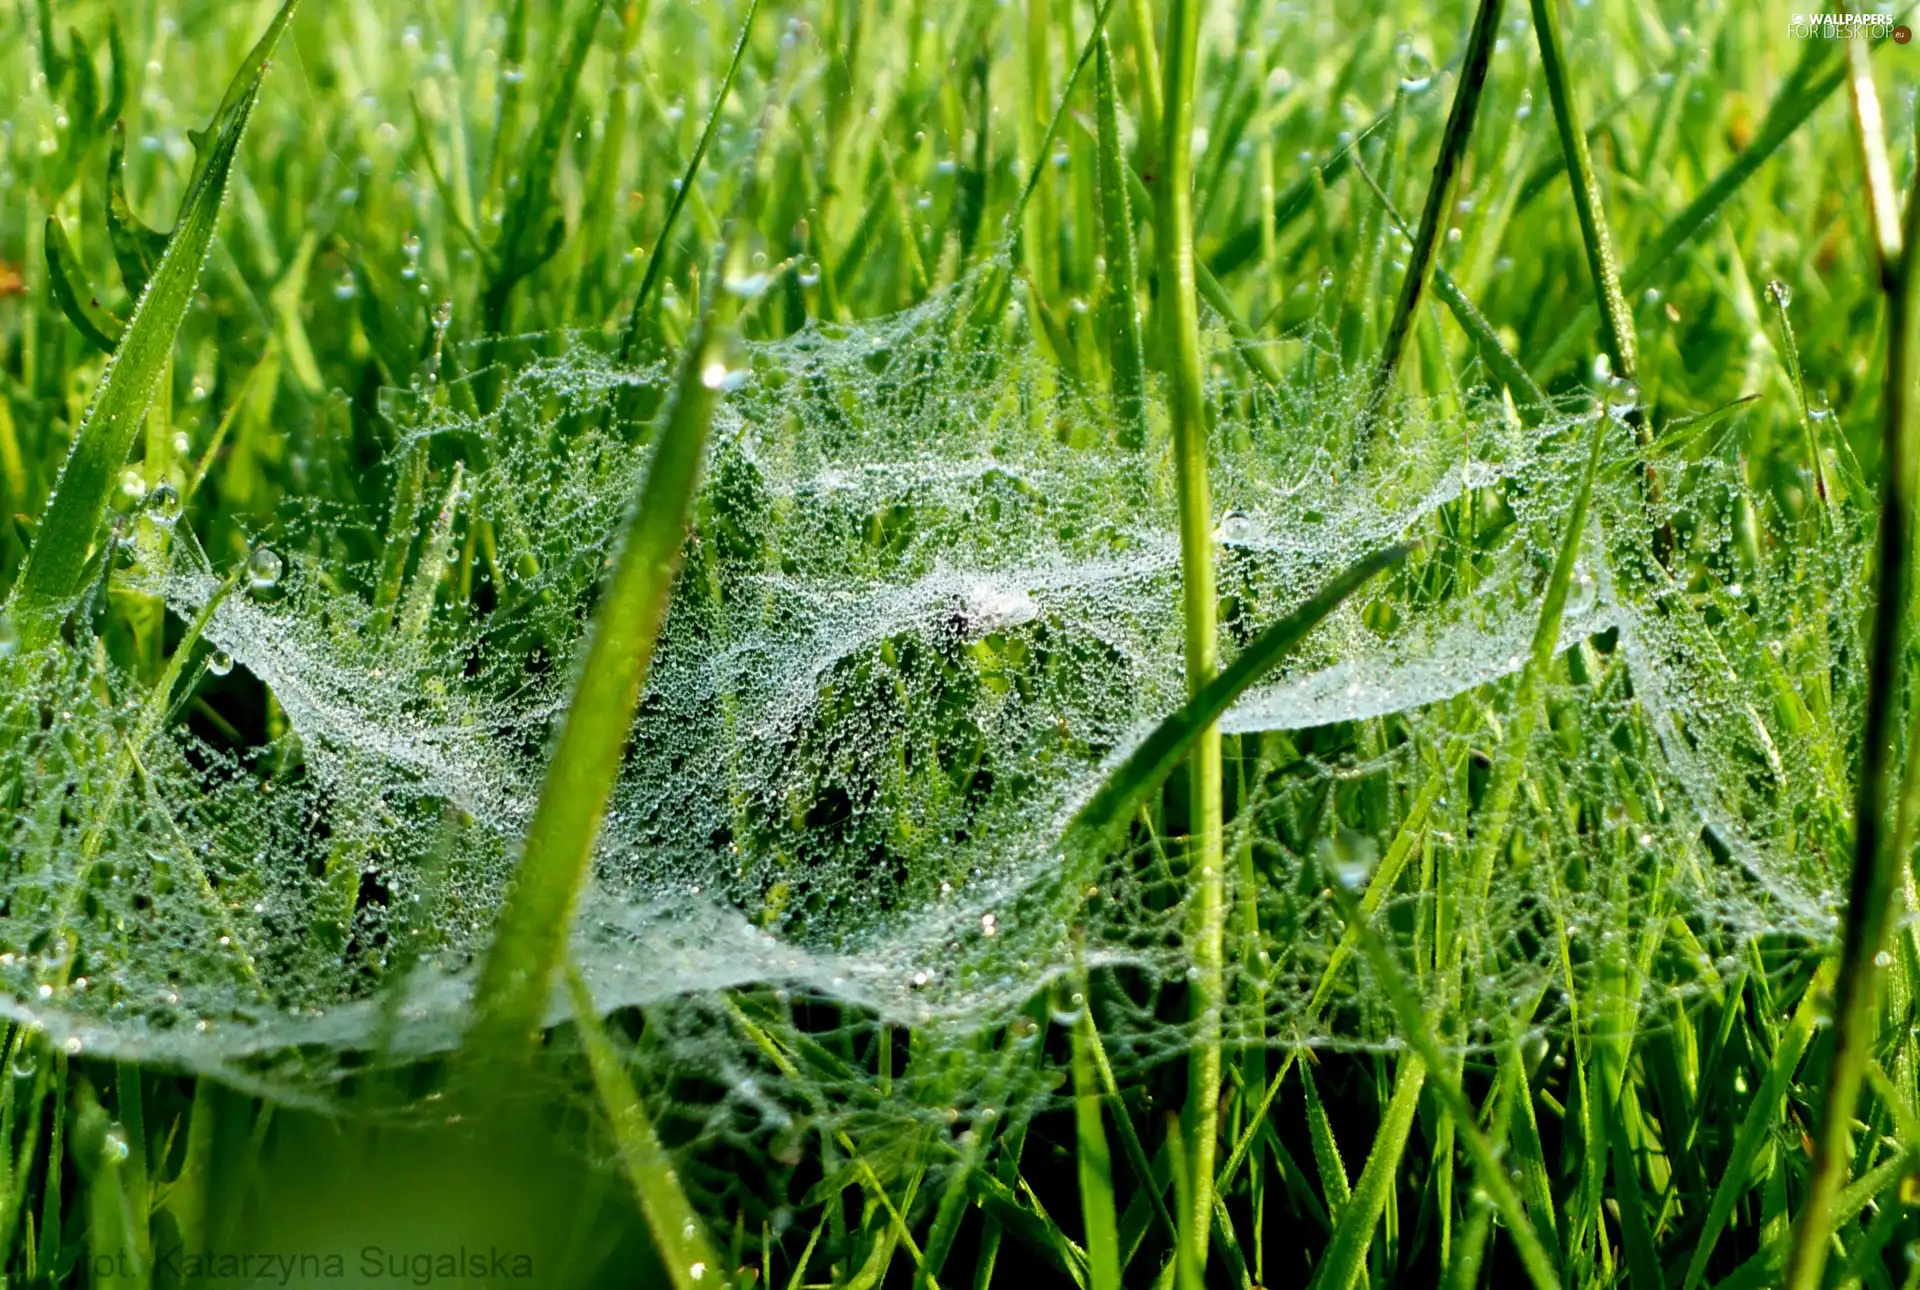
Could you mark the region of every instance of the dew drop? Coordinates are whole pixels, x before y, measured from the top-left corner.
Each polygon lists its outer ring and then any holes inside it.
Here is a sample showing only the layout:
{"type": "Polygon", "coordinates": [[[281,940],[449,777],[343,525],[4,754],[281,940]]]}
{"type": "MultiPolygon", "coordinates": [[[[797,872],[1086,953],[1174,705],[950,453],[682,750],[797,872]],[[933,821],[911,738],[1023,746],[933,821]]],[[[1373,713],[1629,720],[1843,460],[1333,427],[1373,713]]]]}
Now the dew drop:
{"type": "Polygon", "coordinates": [[[270,591],[278,585],[283,572],[283,563],[280,556],[269,547],[262,546],[254,549],[248,558],[246,572],[250,588],[256,592],[270,591]]]}
{"type": "Polygon", "coordinates": [[[1399,84],[1402,91],[1408,94],[1418,94],[1431,87],[1433,76],[1432,62],[1423,54],[1417,51],[1411,51],[1402,64],[1402,72],[1399,84]]]}
{"type": "Polygon", "coordinates": [[[208,661],[207,669],[210,674],[219,677],[224,677],[232,671],[234,664],[234,660],[231,654],[225,650],[216,650],[208,661]]]}
{"type": "Polygon", "coordinates": [[[130,1146],[123,1126],[116,1122],[109,1125],[102,1142],[102,1157],[107,1164],[116,1165],[126,1161],[130,1155],[130,1146]]]}
{"type": "Polygon", "coordinates": [[[11,615],[0,610],[0,658],[6,658],[17,652],[20,647],[21,639],[18,627],[11,615]]]}
{"type": "Polygon", "coordinates": [[[170,484],[162,482],[148,492],[143,505],[146,514],[155,523],[162,526],[171,526],[179,519],[182,512],[182,500],[177,490],[170,484]]]}

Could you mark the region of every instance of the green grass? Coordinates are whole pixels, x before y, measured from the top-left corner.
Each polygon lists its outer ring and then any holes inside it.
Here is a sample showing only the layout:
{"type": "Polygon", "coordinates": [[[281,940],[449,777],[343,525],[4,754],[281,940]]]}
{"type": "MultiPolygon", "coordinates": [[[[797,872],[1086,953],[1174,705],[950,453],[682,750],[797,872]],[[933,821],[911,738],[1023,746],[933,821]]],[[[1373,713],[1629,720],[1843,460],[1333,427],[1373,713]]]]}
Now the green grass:
{"type": "Polygon", "coordinates": [[[1299,6],[1102,0],[339,5],[21,1],[0,16],[0,935],[0,1285],[149,1287],[273,1283],[360,1283],[506,1284],[473,1250],[532,1260],[538,1285],[817,1286],[1900,1286],[1920,1283],[1920,1056],[1913,870],[1920,815],[1913,533],[1916,461],[1914,46],[1793,38],[1785,4],[1299,6]]]}

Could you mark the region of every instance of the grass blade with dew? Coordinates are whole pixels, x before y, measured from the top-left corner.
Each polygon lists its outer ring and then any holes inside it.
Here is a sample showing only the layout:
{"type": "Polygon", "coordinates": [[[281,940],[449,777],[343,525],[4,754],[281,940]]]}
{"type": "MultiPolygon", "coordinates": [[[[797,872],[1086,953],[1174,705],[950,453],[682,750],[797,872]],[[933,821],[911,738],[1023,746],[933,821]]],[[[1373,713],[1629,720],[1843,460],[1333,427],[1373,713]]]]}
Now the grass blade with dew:
{"type": "Polygon", "coordinates": [[[750,0],[731,59],[717,91],[700,139],[676,188],[649,258],[621,345],[620,356],[623,362],[631,360],[639,343],[647,305],[665,268],[665,259],[674,226],[694,187],[701,164],[716,134],[722,113],[747,49],[760,0],[750,0]]]}
{"type": "Polygon", "coordinates": [[[1507,1175],[1506,1166],[1480,1126],[1480,1114],[1448,1071],[1446,1057],[1426,1017],[1414,988],[1371,922],[1361,916],[1352,892],[1337,891],[1350,922],[1357,920],[1362,948],[1402,1027],[1407,1044],[1426,1067],[1431,1086],[1438,1091],[1440,1102],[1454,1117],[1456,1131],[1464,1141],[1479,1184],[1492,1201],[1516,1247],[1522,1265],[1538,1290],[1557,1290],[1560,1281],[1542,1243],[1507,1175]]]}
{"type": "Polygon", "coordinates": [[[1426,1078],[1425,1066],[1417,1056],[1402,1060],[1395,1075],[1394,1092],[1353,1192],[1338,1211],[1335,1231],[1319,1262],[1310,1290],[1352,1290],[1362,1274],[1368,1249],[1388,1201],[1397,1185],[1401,1162],[1426,1078]]]}
{"type": "Polygon", "coordinates": [[[642,484],[597,610],[564,721],[477,986],[475,1017],[466,1040],[466,1053],[484,1063],[525,1055],[542,1020],[648,669],[686,541],[686,526],[725,369],[722,357],[736,297],[716,284],[705,296],[710,303],[687,346],[642,484]]]}
{"type": "MultiPolygon", "coordinates": [[[[1172,0],[1168,13],[1163,68],[1162,172],[1155,196],[1162,360],[1168,372],[1181,553],[1185,673],[1189,695],[1197,698],[1214,679],[1218,666],[1218,611],[1204,385],[1195,266],[1192,141],[1202,0],[1172,0]]],[[[1187,751],[1189,778],[1189,880],[1192,885],[1190,1007],[1198,1026],[1189,1061],[1184,1125],[1190,1195],[1181,1219],[1183,1256],[1194,1277],[1205,1275],[1222,1073],[1221,1025],[1224,1002],[1224,938],[1226,919],[1223,847],[1222,745],[1218,729],[1210,719],[1192,730],[1187,751]]]]}
{"type": "Polygon", "coordinates": [[[1806,1197],[1797,1217],[1785,1284],[1792,1290],[1810,1290],[1819,1285],[1832,1234],[1831,1215],[1851,1160],[1853,1113],[1876,1034],[1877,962],[1893,917],[1899,873],[1907,858],[1896,853],[1885,823],[1893,799],[1894,735],[1902,691],[1901,662],[1905,655],[1910,590],[1913,471],[1920,452],[1920,276],[1912,249],[1920,239],[1920,179],[1908,198],[1902,253],[1895,272],[1888,275],[1887,365],[1882,398],[1882,487],[1872,590],[1860,759],[1854,814],[1854,854],[1836,984],[1834,1044],[1806,1197]]]}
{"type": "Polygon", "coordinates": [[[676,1290],[698,1290],[709,1273],[719,1274],[723,1266],[677,1178],[673,1164],[661,1143],[644,1104],[600,1022],[591,991],[575,967],[569,964],[565,973],[575,1020],[602,1108],[613,1131],[620,1158],[658,1252],[676,1290]]]}
{"type": "Polygon", "coordinates": [[[1379,415],[1433,269],[1443,226],[1448,222],[1462,165],[1478,111],[1498,29],[1503,0],[1480,0],[1470,32],[1458,88],[1449,112],[1417,232],[1413,236],[1405,275],[1375,369],[1362,416],[1368,424],[1379,415]]]}
{"type": "Polygon", "coordinates": [[[30,648],[49,639],[66,602],[80,591],[100,523],[116,480],[171,356],[174,340],[196,291],[218,221],[230,177],[270,56],[290,21],[298,0],[285,0],[233,80],[207,132],[192,136],[202,157],[173,232],[80,425],[12,597],[12,614],[23,643],[30,648]]]}
{"type": "Polygon", "coordinates": [[[1259,681],[1344,600],[1380,572],[1401,562],[1414,547],[1401,543],[1373,552],[1343,569],[1299,607],[1261,632],[1181,709],[1164,719],[1112,770],[1091,797],[1076,812],[1062,833],[1061,848],[1097,847],[1130,818],[1239,696],[1259,681]]]}
{"type": "Polygon", "coordinates": [[[1088,1264],[1089,1290],[1121,1290],[1121,1267],[1110,1149],[1103,1124],[1102,1108],[1105,1101],[1091,1050],[1097,1042],[1084,980],[1077,982],[1081,997],[1070,1027],[1071,1059],[1077,1146],[1076,1159],[1088,1264]]]}
{"type": "Polygon", "coordinates": [[[1632,315],[1621,289],[1618,267],[1585,134],[1581,130],[1567,65],[1555,0],[1531,0],[1537,42],[1570,179],[1573,198],[1596,297],[1601,306],[1602,339],[1615,375],[1631,381],[1636,377],[1638,360],[1632,315]]]}
{"type": "MultiPolygon", "coordinates": [[[[1523,415],[1538,420],[1548,406],[1547,396],[1500,339],[1490,323],[1466,295],[1444,267],[1434,264],[1433,269],[1434,291],[1448,307],[1463,330],[1473,342],[1491,372],[1506,384],[1516,397],[1523,415]]],[[[1413,236],[1397,207],[1363,163],[1356,157],[1354,167],[1398,231],[1409,238],[1413,236]]]]}
{"type": "MultiPolygon", "coordinates": [[[[1775,99],[1752,140],[1681,210],[1629,264],[1620,282],[1623,295],[1631,295],[1646,286],[1660,267],[1719,212],[1742,186],[1828,98],[1846,78],[1846,65],[1831,51],[1832,41],[1812,41],[1775,99]]],[[[1531,365],[1536,375],[1548,374],[1588,335],[1598,319],[1598,308],[1591,303],[1578,312],[1531,365]]]]}
{"type": "Polygon", "coordinates": [[[1115,437],[1122,447],[1137,449],[1145,446],[1147,434],[1144,345],[1138,290],[1137,246],[1127,181],[1130,172],[1121,149],[1110,46],[1104,27],[1096,28],[1097,50],[1096,83],[1097,151],[1107,267],[1107,325],[1111,355],[1113,395],[1118,423],[1115,437]]]}
{"type": "Polygon", "coordinates": [[[1793,1077],[1815,1030],[1816,1014],[1831,983],[1831,971],[1829,967],[1816,974],[1790,1021],[1780,1034],[1763,1084],[1747,1106],[1731,1151],[1723,1166],[1702,1227],[1698,1233],[1680,1290],[1693,1290],[1704,1282],[1707,1266],[1720,1234],[1734,1214],[1735,1207],[1754,1181],[1754,1166],[1764,1144],[1780,1126],[1783,1108],[1793,1077]]]}

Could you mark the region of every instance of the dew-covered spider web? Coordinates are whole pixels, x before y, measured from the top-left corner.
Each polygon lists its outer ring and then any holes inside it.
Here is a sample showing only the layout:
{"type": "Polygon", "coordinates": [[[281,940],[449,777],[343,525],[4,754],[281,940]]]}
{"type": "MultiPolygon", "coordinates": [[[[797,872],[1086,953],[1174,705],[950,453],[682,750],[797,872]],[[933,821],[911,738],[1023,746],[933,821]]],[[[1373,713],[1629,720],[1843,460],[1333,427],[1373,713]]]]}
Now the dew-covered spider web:
{"type": "MultiPolygon", "coordinates": [[[[737,348],[679,581],[572,944],[602,1009],[639,1009],[683,1139],[791,1154],[798,1125],[896,1118],[952,1134],[975,1106],[1030,1104],[1060,1080],[1016,1043],[1088,1002],[1115,1066],[1136,1071],[1188,1045],[1185,793],[1173,784],[1104,855],[1061,855],[1055,841],[1071,807],[1183,694],[1173,471],[1157,403],[1145,450],[1121,448],[1099,373],[1063,371],[1005,278],[986,269],[902,315],[737,348]]],[[[1767,966],[1766,944],[1828,937],[1854,729],[1858,540],[1843,522],[1781,515],[1743,486],[1728,424],[1669,427],[1579,396],[1530,426],[1504,397],[1471,384],[1404,402],[1369,426],[1355,377],[1312,332],[1269,348],[1285,383],[1268,388],[1215,332],[1209,404],[1225,654],[1357,557],[1403,537],[1422,542],[1413,558],[1354,597],[1228,716],[1229,1043],[1390,1048],[1403,1038],[1342,918],[1341,893],[1358,894],[1459,1047],[1572,1024],[1602,958],[1623,961],[1639,1013],[1655,1019],[1717,980],[1767,966]],[[1511,744],[1520,676],[1597,422],[1604,450],[1553,668],[1526,746],[1511,744]],[[1516,751],[1526,765],[1484,899],[1462,892],[1496,767],[1516,751]]],[[[129,518],[99,595],[163,597],[174,640],[205,618],[169,705],[100,651],[69,647],[11,661],[26,684],[4,698],[5,883],[0,968],[6,1010],[70,1050],[176,1066],[294,1097],[330,1099],[350,1071],[426,1059],[455,1045],[611,548],[649,447],[609,409],[659,398],[667,366],[621,371],[592,337],[529,337],[386,399],[393,515],[297,510],[269,538],[285,569],[212,602],[229,574],[155,509],[129,518]],[[228,667],[272,696],[257,732],[218,727],[187,696],[228,667]]]]}

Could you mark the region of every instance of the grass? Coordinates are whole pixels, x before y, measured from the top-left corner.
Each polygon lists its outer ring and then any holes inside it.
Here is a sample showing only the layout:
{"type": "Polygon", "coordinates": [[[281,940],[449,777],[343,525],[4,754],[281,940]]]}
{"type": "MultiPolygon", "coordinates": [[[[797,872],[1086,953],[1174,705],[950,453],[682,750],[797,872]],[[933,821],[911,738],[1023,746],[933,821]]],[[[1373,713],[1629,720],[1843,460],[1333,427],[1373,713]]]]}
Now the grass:
{"type": "Polygon", "coordinates": [[[1911,45],[1793,39],[1786,6],[1377,5],[1312,14],[1275,3],[652,3],[154,6],[41,0],[0,20],[0,514],[0,1285],[177,1286],[296,1282],[495,1284],[524,1256],[539,1284],[810,1287],[1539,1285],[1913,1286],[1920,1092],[1912,867],[1920,817],[1913,576],[1916,176],[1911,45]]]}

